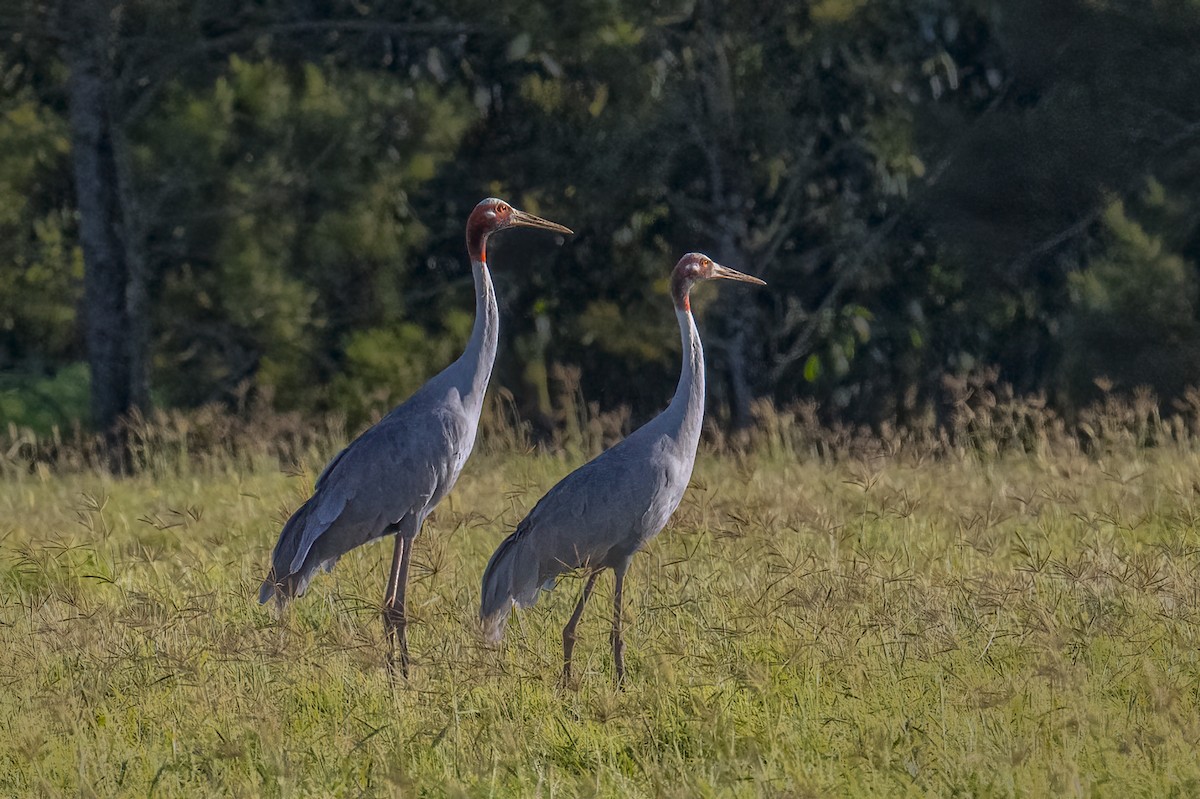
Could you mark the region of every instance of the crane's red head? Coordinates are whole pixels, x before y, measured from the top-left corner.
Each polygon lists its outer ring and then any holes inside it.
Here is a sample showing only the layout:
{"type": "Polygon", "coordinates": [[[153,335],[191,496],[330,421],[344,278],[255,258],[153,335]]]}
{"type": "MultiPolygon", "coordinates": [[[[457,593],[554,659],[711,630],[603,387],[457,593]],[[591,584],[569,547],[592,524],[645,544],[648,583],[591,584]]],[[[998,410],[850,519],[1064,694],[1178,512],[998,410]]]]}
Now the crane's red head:
{"type": "Polygon", "coordinates": [[[472,261],[486,262],[486,243],[489,235],[499,230],[518,226],[538,228],[566,234],[574,233],[570,229],[533,215],[517,210],[504,201],[496,198],[489,198],[482,201],[474,208],[467,222],[466,233],[468,250],[472,261]]]}
{"type": "Polygon", "coordinates": [[[670,288],[674,304],[677,309],[690,312],[690,290],[694,283],[704,280],[717,279],[729,279],[761,285],[767,285],[762,280],[718,264],[704,254],[692,252],[683,256],[675,266],[671,276],[670,288]]]}

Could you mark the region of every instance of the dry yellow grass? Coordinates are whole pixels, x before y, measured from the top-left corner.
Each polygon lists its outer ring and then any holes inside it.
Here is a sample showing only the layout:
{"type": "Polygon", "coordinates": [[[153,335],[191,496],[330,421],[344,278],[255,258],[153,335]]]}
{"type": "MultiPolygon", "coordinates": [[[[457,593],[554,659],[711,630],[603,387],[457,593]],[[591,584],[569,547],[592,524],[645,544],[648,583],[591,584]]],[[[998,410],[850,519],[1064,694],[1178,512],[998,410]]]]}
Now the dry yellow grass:
{"type": "Polygon", "coordinates": [[[749,456],[702,454],[692,487],[667,531],[635,561],[627,586],[629,686],[613,689],[608,641],[610,579],[603,580],[580,628],[577,691],[559,688],[560,632],[581,585],[570,579],[511,624],[501,651],[480,647],[474,625],[480,574],[491,550],[538,497],[576,462],[542,455],[485,454],[476,458],[418,541],[411,592],[413,669],[410,683],[389,678],[377,610],[391,548],[379,543],[350,554],[280,618],[253,600],[283,515],[308,493],[311,477],[287,477],[265,459],[184,467],[126,479],[9,473],[0,495],[0,795],[143,796],[635,795],[852,796],[1200,796],[1200,454],[1185,446],[1029,456],[915,458],[903,455],[818,460],[777,443],[749,456]]]}

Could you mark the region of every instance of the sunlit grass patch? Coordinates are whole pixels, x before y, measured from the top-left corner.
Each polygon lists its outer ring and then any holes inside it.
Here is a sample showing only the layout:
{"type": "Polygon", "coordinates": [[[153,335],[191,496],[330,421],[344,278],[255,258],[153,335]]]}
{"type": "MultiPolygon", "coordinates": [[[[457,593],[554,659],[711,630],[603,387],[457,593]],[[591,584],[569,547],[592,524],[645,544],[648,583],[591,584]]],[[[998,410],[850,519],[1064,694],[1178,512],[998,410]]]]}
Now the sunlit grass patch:
{"type": "Polygon", "coordinates": [[[636,559],[626,587],[628,686],[614,689],[609,641],[611,576],[603,577],[580,626],[574,689],[559,686],[561,631],[582,584],[570,578],[514,619],[499,650],[483,647],[475,633],[479,578],[491,550],[575,458],[494,454],[477,457],[417,542],[411,592],[413,670],[407,683],[391,677],[378,610],[390,549],[382,542],[350,554],[283,615],[257,605],[254,596],[281,521],[310,488],[311,475],[283,475],[267,461],[132,477],[13,475],[0,489],[0,791],[12,795],[594,795],[1083,795],[1186,796],[1200,793],[1200,487],[1200,457],[1186,449],[1169,447],[1091,458],[1079,454],[914,460],[900,455],[819,460],[782,452],[701,457],[692,487],[667,531],[636,559]]]}

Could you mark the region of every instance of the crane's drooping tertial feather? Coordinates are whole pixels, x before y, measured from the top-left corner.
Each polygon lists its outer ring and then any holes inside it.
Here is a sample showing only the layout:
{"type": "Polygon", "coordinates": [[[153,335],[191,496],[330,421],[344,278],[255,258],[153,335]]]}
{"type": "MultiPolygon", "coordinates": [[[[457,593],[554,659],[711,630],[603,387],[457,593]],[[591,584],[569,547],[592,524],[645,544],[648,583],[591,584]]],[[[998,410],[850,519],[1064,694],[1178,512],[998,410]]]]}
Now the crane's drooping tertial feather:
{"type": "Polygon", "coordinates": [[[570,229],[515,209],[500,199],[490,198],[477,204],[467,222],[467,244],[472,263],[476,298],[476,317],[470,338],[462,355],[333,458],[315,483],[314,493],[286,522],[273,552],[270,570],[259,591],[260,603],[275,598],[281,605],[304,592],[318,569],[331,569],[341,555],[367,542],[391,533],[398,535],[383,613],[390,632],[397,634],[406,667],[404,594],[412,543],[427,515],[453,487],[472,449],[484,397],[495,358],[498,338],[498,306],[485,254],[489,235],[509,227],[530,227],[570,234],[570,229]]]}
{"type": "MultiPolygon", "coordinates": [[[[320,568],[330,568],[340,556],[358,546],[403,528],[402,521],[422,518],[450,490],[472,445],[479,412],[481,388],[461,393],[458,387],[441,385],[445,371],[347,447],[316,483],[314,494],[287,521],[273,554],[271,572],[260,590],[260,603],[275,597],[281,603],[304,593],[308,583],[320,568]]],[[[483,358],[493,357],[494,344],[483,354],[483,358]]]]}
{"type": "Polygon", "coordinates": [[[556,484],[496,550],[483,573],[480,617],[486,639],[498,643],[513,605],[525,608],[535,603],[540,590],[564,573],[579,569],[593,572],[574,616],[564,633],[564,677],[569,675],[575,625],[596,573],[609,567],[616,573],[618,585],[613,641],[619,679],[623,671],[619,630],[620,586],[631,557],[662,529],[681,500],[691,476],[703,418],[705,382],[702,346],[690,308],[689,289],[699,280],[724,278],[762,284],[761,280],[727,268],[696,252],[682,257],[672,273],[671,289],[683,343],[683,364],[675,395],[666,410],[622,441],[556,484]]]}

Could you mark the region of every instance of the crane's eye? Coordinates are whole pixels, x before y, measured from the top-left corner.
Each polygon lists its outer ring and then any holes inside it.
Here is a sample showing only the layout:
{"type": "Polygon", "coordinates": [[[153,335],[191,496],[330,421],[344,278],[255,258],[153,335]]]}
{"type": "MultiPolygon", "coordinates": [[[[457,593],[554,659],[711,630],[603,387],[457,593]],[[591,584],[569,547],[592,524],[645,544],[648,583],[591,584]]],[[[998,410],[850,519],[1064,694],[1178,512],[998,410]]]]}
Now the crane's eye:
{"type": "Polygon", "coordinates": [[[505,205],[502,204],[498,206],[497,211],[499,214],[504,215],[508,214],[510,209],[505,205]]]}
{"type": "Polygon", "coordinates": [[[712,264],[711,260],[707,259],[705,259],[702,263],[703,269],[707,269],[711,268],[712,264]]]}

